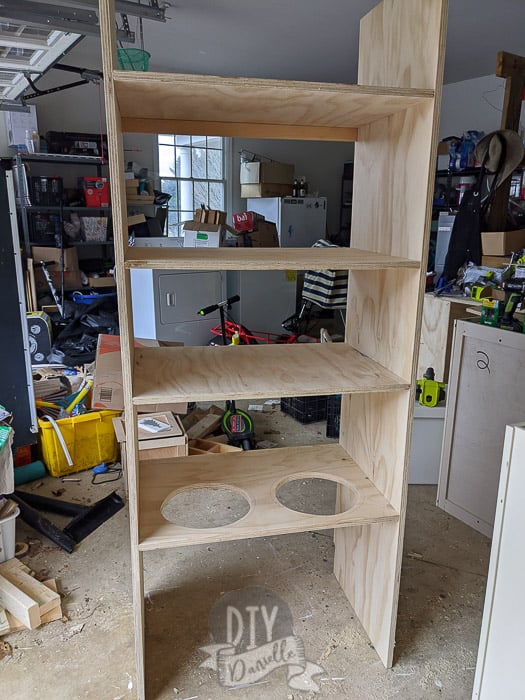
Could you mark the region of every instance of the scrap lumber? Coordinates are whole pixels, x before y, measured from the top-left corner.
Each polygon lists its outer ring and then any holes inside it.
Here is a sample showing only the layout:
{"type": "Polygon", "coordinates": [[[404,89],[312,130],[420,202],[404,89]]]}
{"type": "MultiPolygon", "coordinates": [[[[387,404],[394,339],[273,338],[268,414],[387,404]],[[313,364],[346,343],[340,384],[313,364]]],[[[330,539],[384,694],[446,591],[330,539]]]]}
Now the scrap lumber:
{"type": "Polygon", "coordinates": [[[38,604],[40,617],[55,608],[60,601],[60,596],[55,592],[51,590],[16,564],[18,560],[13,559],[0,564],[0,576],[2,576],[21,591],[38,604]]]}
{"type": "Polygon", "coordinates": [[[207,435],[212,432],[220,425],[222,418],[223,417],[212,413],[207,415],[200,419],[197,423],[187,430],[188,439],[192,439],[203,438],[207,435]]]}
{"type": "Polygon", "coordinates": [[[2,575],[0,575],[0,605],[22,622],[24,626],[30,629],[36,629],[41,623],[39,604],[2,575]]]}
{"type": "MultiPolygon", "coordinates": [[[[63,614],[60,597],[59,598],[57,606],[41,616],[41,624],[44,624],[63,619],[63,614]]],[[[6,616],[9,627],[8,631],[2,632],[0,628],[0,635],[10,633],[21,631],[28,628],[10,613],[6,610],[6,616]]],[[[43,582],[43,585],[47,587],[52,591],[57,592],[57,587],[55,579],[50,579],[43,582]]]]}

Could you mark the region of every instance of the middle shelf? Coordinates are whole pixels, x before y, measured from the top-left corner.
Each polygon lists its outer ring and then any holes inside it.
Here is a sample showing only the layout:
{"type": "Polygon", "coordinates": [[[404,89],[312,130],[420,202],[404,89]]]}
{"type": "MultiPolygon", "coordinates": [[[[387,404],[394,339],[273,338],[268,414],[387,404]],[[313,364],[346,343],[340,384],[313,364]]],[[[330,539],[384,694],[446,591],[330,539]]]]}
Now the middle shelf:
{"type": "Polygon", "coordinates": [[[374,523],[397,519],[399,515],[346,451],[340,445],[315,445],[177,458],[173,460],[155,460],[140,463],[139,498],[139,549],[146,550],[223,541],[374,523]],[[213,527],[185,527],[169,521],[162,515],[162,509],[176,495],[198,488],[223,489],[242,495],[247,502],[249,512],[230,524],[213,527]],[[280,503],[277,496],[280,487],[291,481],[314,478],[327,479],[337,483],[341,492],[333,514],[311,514],[292,510],[280,503]]]}
{"type": "Polygon", "coordinates": [[[136,348],[133,381],[133,403],[137,405],[172,402],[228,400],[232,398],[247,399],[344,393],[388,392],[409,389],[410,382],[396,375],[373,360],[344,343],[297,343],[293,344],[249,345],[218,347],[211,346],[136,348]]]}

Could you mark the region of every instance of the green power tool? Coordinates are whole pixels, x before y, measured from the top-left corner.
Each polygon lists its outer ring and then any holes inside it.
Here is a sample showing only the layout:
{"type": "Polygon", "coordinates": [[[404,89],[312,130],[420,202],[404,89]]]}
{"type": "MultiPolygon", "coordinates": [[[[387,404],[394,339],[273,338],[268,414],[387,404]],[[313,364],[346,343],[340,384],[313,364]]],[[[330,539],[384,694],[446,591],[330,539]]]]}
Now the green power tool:
{"type": "Polygon", "coordinates": [[[416,398],[420,404],[427,407],[435,407],[439,402],[445,398],[445,384],[440,382],[435,381],[435,374],[434,370],[431,366],[425,372],[422,379],[417,379],[416,398]]]}

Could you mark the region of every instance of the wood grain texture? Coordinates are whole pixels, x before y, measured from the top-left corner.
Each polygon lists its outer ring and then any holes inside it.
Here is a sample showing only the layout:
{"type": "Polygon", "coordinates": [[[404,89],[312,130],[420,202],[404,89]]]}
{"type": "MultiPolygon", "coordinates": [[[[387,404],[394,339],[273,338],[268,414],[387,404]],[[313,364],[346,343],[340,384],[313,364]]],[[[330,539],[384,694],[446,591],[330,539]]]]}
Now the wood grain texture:
{"type": "MultiPolygon", "coordinates": [[[[327,128],[355,128],[433,99],[433,90],[414,90],[407,88],[372,87],[329,83],[318,83],[248,78],[233,78],[213,76],[115,71],[113,77],[120,113],[124,119],[183,121],[203,123],[209,121],[241,125],[243,136],[255,136],[262,123],[266,126],[311,127],[310,134],[313,139],[315,128],[320,127],[320,134],[327,128]]],[[[198,133],[192,129],[190,133],[198,133]]]]}
{"type": "Polygon", "coordinates": [[[283,124],[248,124],[211,121],[194,121],[171,119],[157,119],[153,118],[147,119],[130,117],[122,119],[122,128],[125,133],[161,133],[198,134],[204,136],[217,136],[243,138],[265,138],[310,141],[325,141],[352,142],[358,139],[358,129],[353,127],[290,126],[283,124]]]}
{"type": "MultiPolygon", "coordinates": [[[[446,0],[385,0],[362,21],[360,39],[359,82],[435,89],[435,100],[361,128],[355,148],[352,224],[352,244],[359,248],[414,259],[426,260],[429,239],[445,41],[446,0]]],[[[414,400],[414,388],[405,396],[361,396],[343,397],[341,419],[341,441],[378,488],[391,494],[400,511],[399,523],[347,529],[336,533],[335,573],[384,664],[390,667],[393,657],[406,501],[406,491],[414,400]]],[[[423,265],[420,274],[403,284],[388,271],[374,272],[366,282],[358,271],[349,273],[347,341],[392,370],[402,371],[414,384],[424,285],[423,265]],[[355,328],[352,315],[366,306],[355,328]]]]}
{"type": "Polygon", "coordinates": [[[343,269],[362,269],[369,270],[395,268],[420,269],[419,261],[356,249],[310,248],[166,248],[131,247],[126,252],[126,267],[131,268],[191,270],[262,270],[273,269],[290,270],[343,269]]]}
{"type": "Polygon", "coordinates": [[[0,565],[0,575],[6,579],[29,597],[36,602],[39,607],[40,616],[42,616],[50,611],[60,604],[60,596],[55,592],[33,577],[20,568],[16,564],[10,563],[17,560],[8,560],[0,565]]]}
{"type": "Polygon", "coordinates": [[[409,382],[395,375],[344,343],[301,343],[303,344],[212,347],[179,347],[137,348],[134,378],[134,403],[138,405],[158,402],[183,401],[222,401],[232,397],[252,399],[276,396],[300,396],[320,394],[399,391],[409,388],[409,382]]]}
{"type": "Polygon", "coordinates": [[[39,607],[38,603],[3,576],[0,574],[0,605],[22,622],[26,628],[31,629],[37,628],[41,622],[39,607]]]}
{"type": "Polygon", "coordinates": [[[421,377],[428,367],[433,367],[435,372],[435,379],[440,382],[448,382],[452,344],[455,321],[464,318],[470,318],[476,315],[469,307],[477,304],[474,300],[466,299],[454,299],[443,297],[437,297],[433,294],[425,294],[424,298],[418,362],[417,376],[421,377]]]}
{"type": "Polygon", "coordinates": [[[384,0],[361,20],[358,71],[358,83],[362,85],[388,85],[401,88],[434,89],[439,81],[445,47],[445,30],[447,1],[439,2],[432,0],[384,0]],[[372,43],[375,50],[369,51],[372,43]]]}
{"type": "Polygon", "coordinates": [[[124,180],[124,158],[121,117],[116,98],[113,72],[117,62],[115,27],[115,0],[99,0],[99,11],[108,145],[115,263],[115,276],[117,285],[124,401],[126,420],[126,448],[128,463],[126,472],[129,501],[129,521],[130,527],[132,587],[134,606],[134,620],[136,671],[136,692],[139,700],[145,699],[144,650],[144,621],[142,556],[138,549],[138,487],[137,480],[138,442],[136,413],[132,405],[132,373],[134,345],[130,271],[124,268],[124,252],[128,242],[126,191],[124,180]]]}
{"type": "Polygon", "coordinates": [[[296,447],[188,457],[170,461],[141,462],[140,548],[144,550],[201,543],[224,541],[318,529],[325,529],[398,518],[398,514],[367,478],[347,453],[338,445],[323,445],[312,447],[296,447]],[[204,529],[185,528],[166,521],[161,514],[161,505],[171,495],[194,486],[231,487],[244,495],[252,507],[247,515],[232,525],[204,529]],[[280,504],[275,494],[279,486],[292,478],[324,478],[338,481],[353,494],[349,511],[332,515],[314,515],[295,512],[280,504]]]}

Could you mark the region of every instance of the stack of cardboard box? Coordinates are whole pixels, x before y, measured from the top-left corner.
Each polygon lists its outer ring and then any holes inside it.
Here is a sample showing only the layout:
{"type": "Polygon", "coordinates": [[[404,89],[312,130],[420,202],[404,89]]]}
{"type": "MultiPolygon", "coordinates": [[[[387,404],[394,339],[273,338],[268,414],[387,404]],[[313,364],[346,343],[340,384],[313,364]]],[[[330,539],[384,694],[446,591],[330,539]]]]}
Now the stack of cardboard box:
{"type": "Polygon", "coordinates": [[[274,162],[263,163],[255,162],[241,162],[240,169],[241,198],[264,197],[283,197],[292,195],[294,175],[294,166],[289,164],[274,162]]]}
{"type": "Polygon", "coordinates": [[[518,230],[491,232],[482,232],[481,236],[482,240],[482,265],[489,267],[505,267],[509,262],[511,253],[520,251],[525,248],[525,229],[518,230]]]}
{"type": "MultiPolygon", "coordinates": [[[[40,292],[48,291],[48,284],[41,268],[40,262],[43,261],[48,264],[48,268],[53,284],[57,289],[61,289],[62,271],[62,252],[60,248],[37,246],[32,246],[32,253],[36,290],[40,292]]],[[[77,251],[75,247],[64,249],[63,261],[64,267],[64,288],[70,290],[82,287],[77,251]]]]}

